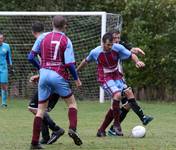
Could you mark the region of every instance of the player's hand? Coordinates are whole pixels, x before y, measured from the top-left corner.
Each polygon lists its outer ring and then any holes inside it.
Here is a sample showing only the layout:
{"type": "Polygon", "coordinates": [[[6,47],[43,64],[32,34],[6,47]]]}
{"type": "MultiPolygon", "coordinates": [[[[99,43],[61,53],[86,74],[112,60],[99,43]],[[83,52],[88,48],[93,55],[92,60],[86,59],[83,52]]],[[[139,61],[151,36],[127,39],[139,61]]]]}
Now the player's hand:
{"type": "Polygon", "coordinates": [[[36,83],[37,83],[39,79],[39,75],[33,75],[35,76],[31,76],[29,82],[36,83]]]}
{"type": "Polygon", "coordinates": [[[10,67],[10,74],[13,75],[14,75],[15,71],[11,65],[10,67]]]}
{"type": "Polygon", "coordinates": [[[136,64],[136,65],[137,68],[141,68],[145,67],[145,63],[141,61],[137,61],[136,64]]]}
{"type": "Polygon", "coordinates": [[[78,77],[78,80],[75,80],[76,87],[78,88],[82,86],[82,83],[78,77]]]}
{"type": "Polygon", "coordinates": [[[144,56],[145,54],[145,53],[142,49],[138,48],[133,48],[132,47],[131,52],[137,55],[138,54],[140,54],[144,56]]]}

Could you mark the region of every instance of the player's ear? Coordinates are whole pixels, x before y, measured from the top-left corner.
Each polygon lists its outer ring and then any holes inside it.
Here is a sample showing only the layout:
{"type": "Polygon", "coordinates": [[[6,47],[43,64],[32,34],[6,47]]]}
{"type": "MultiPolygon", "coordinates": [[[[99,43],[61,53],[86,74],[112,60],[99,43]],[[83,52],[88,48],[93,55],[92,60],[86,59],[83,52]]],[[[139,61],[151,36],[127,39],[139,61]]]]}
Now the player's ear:
{"type": "Polygon", "coordinates": [[[64,26],[64,30],[65,32],[68,26],[66,23],[64,26]]]}

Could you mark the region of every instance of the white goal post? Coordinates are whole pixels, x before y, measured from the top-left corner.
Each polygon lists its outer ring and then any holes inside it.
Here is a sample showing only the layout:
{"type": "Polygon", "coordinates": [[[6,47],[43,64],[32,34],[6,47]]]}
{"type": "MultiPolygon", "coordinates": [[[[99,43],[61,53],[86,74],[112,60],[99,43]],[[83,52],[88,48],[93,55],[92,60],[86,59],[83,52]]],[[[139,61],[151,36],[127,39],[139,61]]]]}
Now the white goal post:
{"type": "MultiPolygon", "coordinates": [[[[45,16],[63,15],[64,16],[81,16],[83,20],[85,18],[85,21],[80,19],[79,20],[79,24],[83,23],[85,25],[90,22],[93,19],[84,17],[90,16],[94,17],[95,16],[99,16],[101,21],[100,31],[96,31],[98,35],[100,32],[100,36],[101,37],[106,33],[104,32],[109,31],[113,29],[118,28],[121,30],[122,26],[122,19],[121,15],[117,14],[111,14],[104,12],[15,12],[1,11],[0,14],[0,29],[1,31],[1,27],[5,32],[9,32],[9,36],[7,36],[7,42],[9,42],[11,40],[10,45],[14,46],[13,47],[13,49],[17,49],[17,50],[21,49],[17,46],[20,45],[22,43],[23,46],[28,46],[31,44],[27,44],[20,39],[18,44],[17,40],[14,45],[12,44],[11,43],[12,42],[13,43],[13,38],[11,34],[13,32],[16,37],[25,36],[23,37],[28,36],[30,35],[22,35],[16,31],[13,30],[18,30],[18,28],[14,29],[11,31],[10,31],[13,26],[15,26],[14,24],[18,22],[18,18],[15,18],[15,22],[14,20],[13,22],[8,24],[8,21],[11,21],[15,17],[20,17],[19,20],[20,24],[25,24],[22,26],[29,26],[27,25],[29,24],[25,23],[25,19],[21,17],[27,17],[32,16],[40,18],[40,17],[45,16]],[[5,22],[4,19],[5,19],[7,23],[3,23],[5,22]],[[10,17],[10,19],[6,19],[9,17],[10,17]],[[89,22],[85,22],[88,20],[89,22]]],[[[23,85],[24,85],[28,82],[25,81],[27,80],[25,76],[24,77],[25,83],[23,80],[22,82],[23,76],[23,74],[19,74],[15,79],[16,79],[23,84],[22,87],[20,89],[20,83],[14,81],[11,81],[17,83],[18,88],[16,89],[20,90],[23,90],[23,85]]],[[[102,103],[104,102],[105,96],[104,91],[100,86],[99,91],[99,102],[102,103]]],[[[23,96],[27,97],[29,95],[25,95],[26,92],[29,93],[28,91],[21,91],[22,94],[19,94],[19,96],[23,96]]],[[[15,51],[15,55],[20,55],[21,59],[22,60],[27,58],[23,58],[21,57],[25,57],[19,54],[19,52],[15,51]]],[[[91,29],[93,33],[94,31],[92,28],[96,28],[92,25],[92,26],[93,27],[89,29],[81,27],[85,30],[89,30],[91,29]]],[[[19,65],[18,59],[16,58],[14,59],[15,63],[19,65]]],[[[95,40],[91,38],[93,37],[89,37],[88,40],[92,40],[92,44],[95,40]]],[[[74,28],[73,33],[69,32],[74,35],[75,29],[77,29],[78,28],[74,28]]],[[[92,86],[90,83],[90,87],[94,87],[94,83],[92,86]]],[[[77,41],[75,41],[76,45],[77,43],[81,44],[77,41]]],[[[77,30],[76,31],[76,32],[83,32],[81,31],[77,30]]],[[[87,40],[86,37],[84,37],[84,40],[87,40]]],[[[99,38],[100,41],[98,42],[101,42],[100,38],[99,38]]],[[[81,39],[82,41],[82,37],[81,35],[81,39]]],[[[91,46],[87,46],[88,48],[91,46]]],[[[95,22],[96,24],[95,20],[93,23],[95,22]]],[[[25,60],[24,63],[26,63],[25,60]]],[[[30,73],[26,74],[29,75],[29,74],[30,73]]],[[[27,22],[29,19],[26,21],[27,22]]],[[[21,28],[23,27],[18,27],[21,28]]],[[[89,50],[91,49],[86,49],[89,50]]],[[[88,53],[87,51],[86,54],[88,53]]]]}

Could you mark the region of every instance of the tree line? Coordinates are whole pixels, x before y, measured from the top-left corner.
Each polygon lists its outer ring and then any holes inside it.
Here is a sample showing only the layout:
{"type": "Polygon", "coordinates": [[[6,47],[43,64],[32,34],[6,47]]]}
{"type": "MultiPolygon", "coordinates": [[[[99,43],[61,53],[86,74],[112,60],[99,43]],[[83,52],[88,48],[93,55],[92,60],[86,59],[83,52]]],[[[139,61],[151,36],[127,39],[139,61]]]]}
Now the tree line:
{"type": "Polygon", "coordinates": [[[175,76],[176,72],[175,65],[176,67],[176,43],[175,45],[176,37],[176,1],[174,0],[108,0],[99,0],[95,1],[91,0],[67,0],[63,1],[59,0],[43,0],[39,1],[27,0],[22,1],[12,0],[1,0],[0,3],[1,6],[0,11],[105,11],[111,13],[120,13],[123,18],[123,22],[122,39],[126,41],[131,42],[134,47],[140,47],[145,51],[146,55],[145,57],[139,57],[146,63],[146,67],[143,69],[138,71],[133,65],[129,63],[125,63],[125,74],[127,81],[129,85],[133,86],[136,91],[138,98],[143,99],[150,99],[175,100],[176,96],[175,91],[176,80],[175,76]]]}

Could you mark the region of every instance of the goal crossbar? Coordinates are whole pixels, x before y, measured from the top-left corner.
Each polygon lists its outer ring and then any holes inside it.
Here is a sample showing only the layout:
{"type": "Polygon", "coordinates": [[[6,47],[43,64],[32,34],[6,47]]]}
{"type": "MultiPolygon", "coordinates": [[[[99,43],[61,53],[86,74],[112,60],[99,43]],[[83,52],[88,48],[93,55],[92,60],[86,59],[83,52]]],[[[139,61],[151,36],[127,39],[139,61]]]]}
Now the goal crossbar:
{"type": "MultiPolygon", "coordinates": [[[[83,18],[86,17],[91,16],[100,17],[101,27],[100,25],[101,34],[99,31],[99,34],[101,37],[102,38],[104,34],[108,31],[109,31],[109,28],[115,28],[113,27],[117,25],[116,20],[112,20],[116,17],[112,17],[112,19],[108,19],[111,18],[108,16],[114,16],[114,14],[110,14],[103,11],[99,11],[83,12],[85,11],[79,12],[47,12],[33,11],[29,12],[25,11],[0,11],[0,15],[1,17],[6,16],[4,17],[15,16],[22,16],[26,17],[31,16],[40,16],[38,17],[45,16],[50,16],[61,15],[70,17],[71,16],[83,16],[83,18]],[[109,20],[109,22],[114,21],[112,25],[112,27],[108,25],[107,20],[109,20]]],[[[104,91],[101,87],[100,89],[99,96],[99,102],[102,103],[104,102],[104,91]]],[[[85,20],[85,25],[88,24],[88,26],[90,21],[89,19],[87,23],[85,20]]],[[[18,43],[17,42],[15,46],[17,46],[20,44],[18,43]]],[[[19,30],[15,30],[12,32],[16,32],[19,30]]],[[[27,43],[23,43],[23,47],[25,44],[27,43]]],[[[120,16],[119,14],[115,14],[115,15],[119,15],[120,16]]],[[[7,27],[7,31],[9,30],[7,27]]],[[[96,23],[95,21],[95,23],[94,26],[96,23]]],[[[20,27],[22,28],[21,25],[20,27]]],[[[79,23],[81,23],[80,21],[79,23]]],[[[87,30],[86,28],[85,30],[87,30]]],[[[101,44],[101,41],[100,42],[101,44]]]]}
{"type": "Polygon", "coordinates": [[[106,15],[106,12],[40,12],[38,11],[34,12],[30,11],[32,12],[20,11],[22,12],[18,11],[11,11],[13,12],[5,11],[0,11],[0,16],[48,16],[57,15],[61,15],[70,16],[70,15],[74,16],[78,15],[81,16],[95,16],[106,15]]]}

